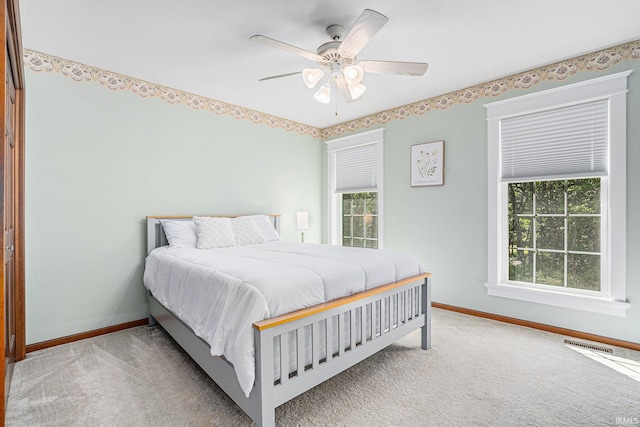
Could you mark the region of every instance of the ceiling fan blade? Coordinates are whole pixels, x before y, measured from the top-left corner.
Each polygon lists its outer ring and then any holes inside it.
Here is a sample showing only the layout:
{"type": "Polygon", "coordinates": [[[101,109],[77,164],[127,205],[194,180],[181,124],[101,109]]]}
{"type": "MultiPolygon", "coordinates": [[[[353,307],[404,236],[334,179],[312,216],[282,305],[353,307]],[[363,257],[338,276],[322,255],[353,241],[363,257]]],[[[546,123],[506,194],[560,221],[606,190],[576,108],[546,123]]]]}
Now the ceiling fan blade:
{"type": "Polygon", "coordinates": [[[336,82],[337,86],[344,96],[348,103],[349,102],[353,102],[355,101],[352,97],[344,77],[340,76],[341,77],[335,77],[336,82]]]}
{"type": "Polygon", "coordinates": [[[428,63],[407,62],[385,61],[362,61],[357,64],[363,68],[365,72],[373,73],[396,74],[414,76],[420,76],[424,75],[428,67],[428,63]]]}
{"type": "Polygon", "coordinates": [[[249,39],[257,42],[298,55],[311,60],[316,61],[323,61],[323,58],[315,53],[311,52],[265,36],[259,35],[253,35],[249,39]]]}
{"type": "Polygon", "coordinates": [[[344,56],[351,57],[355,57],[360,51],[381,28],[385,25],[388,20],[386,16],[370,9],[365,9],[356,22],[347,34],[338,49],[339,53],[344,56]]]}
{"type": "Polygon", "coordinates": [[[257,81],[264,81],[278,78],[290,76],[303,73],[301,72],[303,71],[296,71],[298,72],[294,72],[285,74],[271,76],[262,78],[257,81]]]}

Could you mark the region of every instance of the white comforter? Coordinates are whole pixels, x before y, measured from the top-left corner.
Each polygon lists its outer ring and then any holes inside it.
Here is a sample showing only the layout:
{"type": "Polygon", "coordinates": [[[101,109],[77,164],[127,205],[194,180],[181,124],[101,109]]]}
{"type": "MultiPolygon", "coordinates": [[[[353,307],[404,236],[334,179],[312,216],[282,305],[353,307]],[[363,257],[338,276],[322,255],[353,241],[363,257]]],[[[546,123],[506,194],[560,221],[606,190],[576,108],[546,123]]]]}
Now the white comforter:
{"type": "Polygon", "coordinates": [[[419,274],[426,271],[416,257],[402,252],[292,242],[280,240],[261,244],[215,249],[179,249],[166,246],[156,249],[147,257],[144,275],[144,283],[158,301],[173,312],[211,346],[211,355],[223,356],[233,364],[240,386],[248,397],[255,378],[255,362],[252,324],[258,321],[328,301],[419,274]]]}

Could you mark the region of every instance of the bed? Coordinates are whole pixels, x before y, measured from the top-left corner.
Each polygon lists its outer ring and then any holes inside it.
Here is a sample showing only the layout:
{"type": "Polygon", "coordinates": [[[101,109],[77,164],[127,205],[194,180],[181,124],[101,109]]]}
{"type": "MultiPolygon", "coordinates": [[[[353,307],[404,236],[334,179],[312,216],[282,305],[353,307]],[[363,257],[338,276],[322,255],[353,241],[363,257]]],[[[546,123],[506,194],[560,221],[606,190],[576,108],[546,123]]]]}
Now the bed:
{"type": "Polygon", "coordinates": [[[256,215],[227,219],[250,225],[258,224],[263,236],[272,236],[257,243],[241,244],[203,249],[169,244],[165,230],[172,224],[187,225],[203,217],[147,217],[147,256],[145,262],[144,282],[149,291],[150,325],[159,324],[258,426],[275,426],[275,408],[354,365],[417,329],[421,328],[421,348],[430,349],[431,275],[413,256],[395,252],[291,242],[278,239],[280,215],[256,215]]]}

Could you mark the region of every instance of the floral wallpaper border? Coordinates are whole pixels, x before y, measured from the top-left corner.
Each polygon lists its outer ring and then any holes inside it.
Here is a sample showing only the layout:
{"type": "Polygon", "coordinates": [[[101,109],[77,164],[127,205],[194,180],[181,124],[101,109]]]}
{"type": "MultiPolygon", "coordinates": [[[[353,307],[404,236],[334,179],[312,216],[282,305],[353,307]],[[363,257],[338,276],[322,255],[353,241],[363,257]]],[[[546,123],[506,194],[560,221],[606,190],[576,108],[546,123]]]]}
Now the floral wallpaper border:
{"type": "Polygon", "coordinates": [[[156,84],[65,59],[24,48],[24,56],[25,64],[32,70],[38,72],[56,72],[79,82],[97,82],[113,90],[129,90],[144,98],[159,98],[171,104],[184,104],[196,110],[206,109],[220,115],[229,115],[238,119],[249,120],[257,124],[266,124],[273,128],[279,128],[289,131],[294,131],[302,135],[310,135],[316,138],[322,138],[321,129],[293,121],[263,113],[210,98],[156,84]]]}
{"type": "Polygon", "coordinates": [[[379,124],[384,124],[392,120],[400,120],[416,114],[424,114],[432,110],[443,110],[457,103],[468,104],[483,96],[498,96],[510,89],[527,89],[543,81],[556,80],[562,80],[580,71],[602,71],[623,60],[640,59],[640,40],[632,42],[538,68],[436,97],[395,108],[365,117],[322,129],[322,137],[326,138],[339,136],[347,132],[352,132],[379,124]]]}
{"type": "Polygon", "coordinates": [[[401,120],[416,114],[424,114],[432,110],[443,110],[457,103],[468,104],[483,96],[498,96],[510,89],[527,89],[543,81],[554,80],[562,80],[580,71],[602,71],[623,60],[640,59],[640,40],[588,54],[471,87],[395,108],[322,129],[230,104],[224,102],[126,76],[28,49],[24,51],[25,62],[30,69],[37,72],[56,72],[78,81],[97,82],[113,90],[130,90],[144,98],[159,98],[171,104],[185,104],[196,110],[205,109],[220,115],[229,115],[240,120],[249,120],[257,124],[266,124],[273,128],[277,128],[325,139],[387,123],[392,120],[401,120]]]}

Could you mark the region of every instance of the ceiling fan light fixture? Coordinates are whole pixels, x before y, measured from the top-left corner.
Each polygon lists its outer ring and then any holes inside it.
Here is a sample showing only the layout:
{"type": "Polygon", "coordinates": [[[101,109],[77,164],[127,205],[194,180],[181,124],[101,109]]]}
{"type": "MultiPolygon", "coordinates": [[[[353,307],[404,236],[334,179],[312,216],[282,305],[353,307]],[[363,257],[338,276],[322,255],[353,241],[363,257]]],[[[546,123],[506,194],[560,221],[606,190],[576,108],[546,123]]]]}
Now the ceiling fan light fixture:
{"type": "Polygon", "coordinates": [[[352,99],[355,100],[359,99],[365,91],[366,90],[366,86],[360,83],[356,83],[358,84],[348,85],[348,88],[352,99]]]}
{"type": "Polygon", "coordinates": [[[306,86],[310,88],[315,87],[320,80],[324,77],[324,71],[320,69],[304,69],[302,73],[303,80],[306,86]]]}
{"type": "Polygon", "coordinates": [[[344,67],[343,72],[344,77],[349,85],[353,85],[358,84],[362,81],[364,75],[364,71],[362,67],[358,65],[352,65],[344,67]]]}
{"type": "Polygon", "coordinates": [[[330,97],[331,87],[329,83],[324,83],[326,84],[322,85],[320,89],[315,93],[314,98],[319,102],[326,104],[330,102],[330,97]]]}
{"type": "Polygon", "coordinates": [[[347,102],[352,102],[361,98],[367,88],[362,84],[364,73],[391,74],[414,76],[423,76],[428,68],[428,63],[390,61],[370,60],[357,62],[356,58],[359,53],[388,21],[387,17],[380,13],[370,9],[365,9],[347,33],[341,25],[331,25],[325,29],[331,40],[319,46],[315,53],[262,35],[255,35],[249,38],[256,42],[291,53],[315,62],[320,68],[307,68],[301,71],[262,78],[261,81],[301,74],[304,84],[309,88],[313,88],[323,83],[313,96],[320,103],[330,103],[331,87],[335,86],[337,93],[342,94],[347,102]]]}

